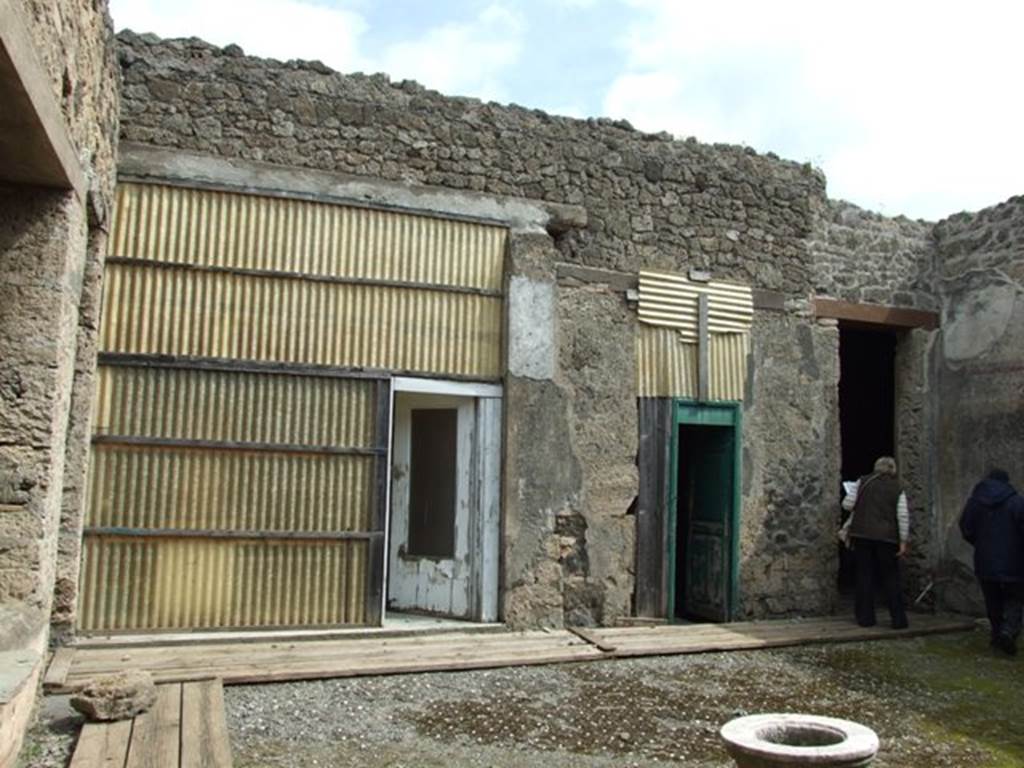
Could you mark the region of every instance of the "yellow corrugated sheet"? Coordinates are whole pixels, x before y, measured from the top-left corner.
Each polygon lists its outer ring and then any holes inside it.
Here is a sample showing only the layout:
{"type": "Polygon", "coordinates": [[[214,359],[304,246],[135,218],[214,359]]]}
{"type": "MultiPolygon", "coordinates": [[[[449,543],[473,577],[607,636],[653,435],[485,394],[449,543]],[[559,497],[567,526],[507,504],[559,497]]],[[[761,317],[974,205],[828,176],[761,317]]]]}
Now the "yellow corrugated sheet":
{"type": "Polygon", "coordinates": [[[698,297],[701,293],[708,295],[709,313],[709,331],[714,334],[723,333],[745,333],[750,330],[753,314],[752,292],[749,286],[719,281],[695,282],[681,275],[668,272],[644,270],[639,273],[639,298],[638,315],[641,322],[651,325],[675,329],[685,341],[696,341],[698,334],[698,297]]]}
{"type": "Polygon", "coordinates": [[[100,350],[107,352],[217,358],[379,369],[493,379],[501,376],[502,299],[497,297],[419,289],[317,282],[293,279],[186,270],[147,265],[108,264],[107,268],[100,350]]]}
{"type": "Polygon", "coordinates": [[[131,182],[119,184],[108,248],[100,352],[151,357],[100,367],[82,576],[81,629],[91,631],[334,625],[364,622],[370,563],[370,531],[383,455],[375,430],[377,382],[315,369],[319,366],[492,379],[501,377],[503,277],[508,230],[494,225],[285,198],[131,182]]]}
{"type": "Polygon", "coordinates": [[[367,531],[372,497],[373,456],[340,455],[100,444],[94,446],[86,527],[228,531],[333,532],[367,531]]]}
{"type": "MultiPolygon", "coordinates": [[[[698,396],[698,358],[697,344],[685,341],[675,329],[639,323],[637,335],[637,377],[638,397],[674,397],[694,399],[698,396]]],[[[710,334],[710,354],[709,397],[713,400],[743,401],[744,397],[749,351],[749,334],[710,334]]]]}
{"type": "Polygon", "coordinates": [[[498,226],[397,212],[311,201],[163,185],[125,182],[118,185],[114,220],[107,255],[167,262],[227,268],[278,271],[309,275],[418,283],[501,291],[507,230],[498,226]]]}
{"type": "Polygon", "coordinates": [[[141,437],[362,448],[373,447],[373,414],[376,384],[374,380],[156,367],[100,366],[95,394],[94,432],[100,435],[128,435],[141,437]]]}
{"type": "Polygon", "coordinates": [[[363,622],[367,567],[367,541],[275,541],[198,539],[147,539],[111,536],[89,536],[83,542],[83,591],[78,627],[85,632],[132,630],[177,630],[203,628],[307,626],[358,624],[363,622]]]}

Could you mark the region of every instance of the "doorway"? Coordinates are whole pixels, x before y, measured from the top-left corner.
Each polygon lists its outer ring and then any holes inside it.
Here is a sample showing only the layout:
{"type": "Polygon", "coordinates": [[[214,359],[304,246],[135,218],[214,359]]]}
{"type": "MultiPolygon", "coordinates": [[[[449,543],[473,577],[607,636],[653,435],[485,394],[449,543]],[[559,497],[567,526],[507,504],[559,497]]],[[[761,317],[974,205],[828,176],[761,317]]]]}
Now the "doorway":
{"type": "MultiPolygon", "coordinates": [[[[840,362],[839,407],[841,451],[841,479],[850,482],[870,473],[877,457],[895,455],[895,369],[897,334],[889,329],[870,329],[840,324],[840,362]]],[[[854,574],[851,552],[840,545],[837,585],[842,594],[852,593],[854,574]]],[[[848,516],[837,504],[840,525],[848,516]]]]}
{"type": "Polygon", "coordinates": [[[498,550],[500,515],[501,390],[500,386],[403,378],[394,380],[394,392],[386,602],[385,613],[410,613],[478,621],[496,621],[498,598],[498,550]]]}
{"type": "Polygon", "coordinates": [[[740,412],[738,404],[700,405],[676,401],[672,441],[669,504],[669,546],[668,603],[671,621],[730,621],[737,603],[738,583],[738,559],[740,412]]]}

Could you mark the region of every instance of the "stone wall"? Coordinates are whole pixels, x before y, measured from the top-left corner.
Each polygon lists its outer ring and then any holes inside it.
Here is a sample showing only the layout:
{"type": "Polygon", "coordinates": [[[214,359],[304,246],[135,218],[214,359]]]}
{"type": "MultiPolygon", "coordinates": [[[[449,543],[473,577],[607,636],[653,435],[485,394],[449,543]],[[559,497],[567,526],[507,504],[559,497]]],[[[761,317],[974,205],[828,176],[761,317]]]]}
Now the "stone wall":
{"type": "MultiPolygon", "coordinates": [[[[935,285],[946,277],[937,242],[971,240],[972,227],[946,222],[936,230],[927,222],[888,218],[825,197],[823,176],[812,168],[741,148],[639,133],[622,121],[568,119],[525,109],[441,95],[410,81],[392,82],[384,75],[341,75],[316,62],[281,62],[248,57],[234,45],[221,49],[195,39],[166,41],[126,32],[119,36],[124,82],[121,139],[143,145],[405,183],[581,206],[587,224],[515,246],[510,271],[533,296],[553,295],[555,339],[550,371],[510,371],[506,379],[507,442],[504,612],[512,623],[610,623],[630,612],[636,436],[633,341],[635,319],[623,298],[621,279],[566,281],[553,277],[555,262],[629,277],[645,266],[684,272],[694,266],[777,294],[773,312],[759,312],[753,340],[751,385],[744,408],[744,519],[742,535],[742,612],[749,617],[827,611],[835,601],[833,535],[838,474],[838,334],[834,323],[815,321],[807,301],[812,296],[937,311],[942,305],[935,285]]],[[[897,452],[914,507],[915,522],[908,585],[913,591],[932,580],[943,541],[935,491],[938,380],[934,332],[904,332],[897,349],[897,452]]]]}
{"type": "Polygon", "coordinates": [[[116,175],[116,139],[119,121],[120,75],[115,53],[115,43],[107,0],[15,0],[22,5],[25,24],[35,44],[35,50],[47,74],[52,92],[63,113],[70,137],[78,152],[80,161],[96,191],[95,204],[102,206],[109,205],[116,175]]]}
{"type": "Polygon", "coordinates": [[[0,692],[0,765],[13,765],[33,709],[57,586],[57,610],[72,614],[77,571],[79,530],[70,530],[60,543],[62,529],[80,527],[96,328],[106,217],[111,205],[115,174],[119,76],[105,0],[25,0],[4,13],[4,45],[20,53],[4,73],[6,89],[32,94],[20,142],[60,157],[67,176],[67,189],[0,183],[0,665],[5,671],[0,692]]]}
{"type": "Polygon", "coordinates": [[[23,17],[53,95],[62,112],[68,133],[88,182],[88,198],[82,201],[75,227],[67,254],[54,254],[55,275],[65,274],[69,316],[51,315],[61,323],[74,322],[74,334],[62,344],[61,355],[68,355],[72,380],[63,378],[67,372],[63,367],[56,391],[60,408],[54,428],[67,444],[67,454],[62,458],[60,482],[65,485],[60,501],[59,535],[51,541],[47,527],[47,547],[59,547],[59,555],[46,558],[54,573],[45,573],[44,588],[55,592],[52,607],[55,625],[61,633],[71,627],[76,602],[85,473],[88,459],[88,441],[103,255],[116,171],[116,141],[119,120],[120,74],[116,59],[114,35],[105,0],[24,0],[23,17]]]}
{"type": "Polygon", "coordinates": [[[890,218],[860,208],[844,201],[826,200],[816,211],[815,227],[810,246],[813,253],[812,271],[813,289],[818,295],[856,303],[870,303],[935,311],[939,307],[934,288],[934,246],[931,223],[911,220],[904,217],[890,218]]]}
{"type": "Polygon", "coordinates": [[[62,109],[66,130],[91,189],[86,200],[69,191],[8,187],[0,197],[0,258],[3,262],[0,310],[0,391],[4,399],[0,439],[0,504],[5,504],[1,530],[7,546],[0,548],[0,602],[16,601],[48,614],[55,580],[57,536],[65,476],[82,472],[85,453],[80,428],[72,438],[73,465],[67,466],[65,451],[69,432],[80,419],[88,417],[91,392],[81,392],[73,420],[71,402],[76,369],[84,373],[94,364],[90,334],[95,328],[106,210],[110,209],[114,179],[119,77],[113,46],[113,35],[105,2],[66,0],[59,2],[26,2],[20,16],[54,98],[62,109]],[[81,300],[85,281],[90,286],[83,314],[81,300]],[[78,347],[84,351],[76,364],[78,347]]]}
{"type": "Polygon", "coordinates": [[[699,265],[763,288],[801,294],[810,290],[811,278],[804,240],[810,230],[812,202],[823,195],[824,179],[814,169],[736,147],[674,141],[667,134],[642,134],[621,121],[564,119],[517,107],[443,96],[411,82],[391,83],[386,76],[340,75],[315,62],[282,62],[246,57],[236,48],[219,49],[196,39],[160,42],[155,37],[119,34],[125,85],[122,112],[122,139],[133,142],[423,184],[584,205],[591,216],[589,226],[559,243],[565,261],[633,272],[639,265],[677,269],[699,265]]]}
{"type": "MultiPolygon", "coordinates": [[[[816,295],[858,304],[873,304],[938,312],[940,302],[936,285],[936,249],[932,223],[900,217],[890,218],[860,208],[845,201],[827,200],[817,211],[816,223],[810,246],[813,253],[814,290],[816,295]]],[[[934,421],[937,405],[931,354],[936,332],[920,329],[897,331],[895,370],[895,451],[901,481],[906,489],[911,509],[911,548],[904,562],[904,586],[908,597],[915,597],[934,577],[935,565],[941,546],[936,534],[933,498],[934,466],[934,421]]]]}
{"type": "Polygon", "coordinates": [[[940,341],[937,346],[939,395],[943,406],[938,424],[937,534],[942,538],[947,559],[942,563],[942,595],[947,606],[964,610],[981,610],[980,594],[973,582],[970,547],[961,540],[957,526],[960,510],[972,487],[992,465],[1006,468],[1018,490],[1024,486],[1024,299],[1024,197],[1016,197],[975,214],[958,214],[939,223],[936,227],[943,322],[940,341]]]}
{"type": "Polygon", "coordinates": [[[792,615],[818,615],[832,611],[836,602],[835,489],[839,484],[839,438],[838,423],[839,335],[835,320],[816,321],[802,313],[761,312],[755,315],[751,380],[743,415],[743,521],[741,535],[741,610],[744,617],[792,615]]]}
{"type": "MultiPolygon", "coordinates": [[[[583,206],[587,213],[587,226],[556,234],[520,267],[514,251],[511,272],[548,285],[554,261],[634,275],[644,266],[684,271],[693,266],[805,302],[815,282],[807,243],[824,200],[824,179],[815,169],[734,146],[707,145],[637,132],[625,123],[555,117],[521,108],[443,96],[411,82],[391,83],[386,76],[340,75],[315,62],[279,62],[246,57],[235,47],[220,49],[197,40],[163,41],[122,32],[120,54],[125,80],[121,139],[140,144],[457,189],[583,206]]],[[[506,379],[505,618],[512,623],[611,623],[631,612],[634,521],[629,508],[636,493],[635,314],[626,306],[622,289],[596,283],[558,285],[555,375],[536,378],[510,371],[506,379]]],[[[806,460],[797,478],[785,473],[766,481],[780,501],[813,485],[815,498],[802,496],[796,518],[813,506],[812,520],[825,519],[821,489],[835,484],[806,460]]],[[[787,441],[751,443],[751,466],[775,466],[775,453],[816,455],[827,435],[809,429],[805,419],[787,441]]],[[[820,562],[805,593],[770,603],[750,597],[751,614],[798,612],[809,606],[805,596],[829,591],[818,575],[828,569],[828,555],[806,555],[820,562]]],[[[836,381],[831,364],[811,367],[800,382],[829,391],[836,381]]],[[[770,434],[777,414],[765,404],[750,421],[751,431],[770,434]]],[[[792,546],[767,537],[758,553],[767,562],[792,546]]],[[[793,377],[786,366],[804,353],[778,347],[780,377],[793,377]]],[[[757,596],[764,591],[756,568],[740,578],[757,596]]],[[[816,337],[822,332],[807,318],[796,321],[816,337]]],[[[831,536],[831,522],[813,536],[831,536]]],[[[763,526],[759,511],[748,524],[763,526]]]]}

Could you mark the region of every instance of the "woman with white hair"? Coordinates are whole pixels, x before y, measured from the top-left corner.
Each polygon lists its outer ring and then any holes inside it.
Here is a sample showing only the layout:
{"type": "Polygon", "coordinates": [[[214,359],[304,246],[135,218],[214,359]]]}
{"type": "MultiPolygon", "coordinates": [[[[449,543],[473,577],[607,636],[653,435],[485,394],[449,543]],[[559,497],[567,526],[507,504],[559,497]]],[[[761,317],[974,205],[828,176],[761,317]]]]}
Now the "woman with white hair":
{"type": "Polygon", "coordinates": [[[856,571],[855,614],[858,625],[866,627],[876,625],[875,602],[876,577],[880,580],[886,595],[892,627],[900,630],[908,626],[900,581],[899,560],[908,551],[909,531],[909,511],[905,493],[898,479],[896,462],[892,457],[884,456],[875,461],[874,472],[859,479],[842,502],[843,508],[852,512],[847,533],[853,548],[856,571]]]}

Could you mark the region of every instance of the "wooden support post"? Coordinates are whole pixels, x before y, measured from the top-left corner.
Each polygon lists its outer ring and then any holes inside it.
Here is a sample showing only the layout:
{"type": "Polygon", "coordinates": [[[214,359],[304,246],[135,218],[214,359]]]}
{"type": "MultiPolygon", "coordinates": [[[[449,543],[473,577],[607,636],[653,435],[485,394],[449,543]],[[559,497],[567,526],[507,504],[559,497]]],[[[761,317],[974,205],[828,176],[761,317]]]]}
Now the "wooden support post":
{"type": "Polygon", "coordinates": [[[668,477],[671,434],[672,400],[665,398],[640,398],[639,403],[639,439],[638,450],[639,492],[636,505],[635,580],[635,598],[634,611],[637,616],[654,618],[667,616],[669,608],[667,604],[667,510],[669,487],[668,477]]]}
{"type": "Polygon", "coordinates": [[[709,302],[707,293],[700,293],[698,297],[698,400],[703,403],[709,400],[710,352],[709,347],[709,302]]]}
{"type": "Polygon", "coordinates": [[[383,618],[383,599],[386,563],[385,558],[385,532],[388,522],[388,492],[391,397],[390,380],[382,379],[377,382],[375,397],[374,445],[378,452],[375,465],[371,515],[371,530],[381,534],[368,541],[369,551],[364,616],[365,624],[380,625],[383,618]]]}

